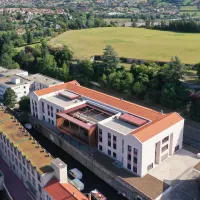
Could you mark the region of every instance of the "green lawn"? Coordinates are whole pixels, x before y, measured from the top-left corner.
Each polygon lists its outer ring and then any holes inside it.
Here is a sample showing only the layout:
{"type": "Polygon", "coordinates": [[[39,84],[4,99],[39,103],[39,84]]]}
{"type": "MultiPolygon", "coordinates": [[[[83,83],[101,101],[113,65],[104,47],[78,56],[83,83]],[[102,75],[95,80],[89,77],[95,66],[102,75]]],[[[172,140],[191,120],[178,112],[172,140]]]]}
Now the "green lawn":
{"type": "Polygon", "coordinates": [[[64,33],[51,40],[50,44],[54,46],[61,45],[61,44],[68,45],[74,52],[75,58],[86,59],[96,54],[102,54],[104,49],[106,45],[112,45],[117,52],[120,56],[137,58],[153,60],[158,60],[169,61],[172,56],[179,56],[183,63],[196,63],[200,61],[200,34],[193,34],[179,33],[163,31],[151,30],[139,28],[133,28],[115,27],[113,28],[99,28],[70,31],[64,33]]]}
{"type": "Polygon", "coordinates": [[[190,10],[193,11],[197,11],[198,10],[197,6],[181,6],[180,9],[181,11],[185,11],[186,9],[186,11],[190,10]]]}

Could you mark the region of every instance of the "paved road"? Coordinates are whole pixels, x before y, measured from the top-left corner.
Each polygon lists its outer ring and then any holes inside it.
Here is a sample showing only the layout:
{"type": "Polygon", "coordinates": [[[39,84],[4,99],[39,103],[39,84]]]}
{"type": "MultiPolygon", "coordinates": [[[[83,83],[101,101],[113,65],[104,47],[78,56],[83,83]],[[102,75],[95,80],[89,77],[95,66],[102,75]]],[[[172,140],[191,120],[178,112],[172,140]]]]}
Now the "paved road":
{"type": "Polygon", "coordinates": [[[68,170],[76,167],[77,168],[83,173],[83,179],[81,180],[84,184],[85,186],[85,190],[84,188],[83,193],[88,193],[92,190],[94,189],[98,189],[101,192],[106,196],[108,200],[127,200],[127,199],[120,195],[118,195],[117,191],[111,187],[106,183],[99,178],[93,173],[86,168],[72,157],[49,140],[40,133],[34,130],[30,131],[29,131],[32,136],[50,153],[55,157],[58,157],[66,163],[68,167],[68,170]]]}
{"type": "Polygon", "coordinates": [[[13,199],[14,200],[32,200],[32,199],[29,194],[27,189],[22,182],[17,176],[9,167],[5,161],[0,157],[0,169],[3,173],[4,174],[5,184],[9,192],[13,199]]]}

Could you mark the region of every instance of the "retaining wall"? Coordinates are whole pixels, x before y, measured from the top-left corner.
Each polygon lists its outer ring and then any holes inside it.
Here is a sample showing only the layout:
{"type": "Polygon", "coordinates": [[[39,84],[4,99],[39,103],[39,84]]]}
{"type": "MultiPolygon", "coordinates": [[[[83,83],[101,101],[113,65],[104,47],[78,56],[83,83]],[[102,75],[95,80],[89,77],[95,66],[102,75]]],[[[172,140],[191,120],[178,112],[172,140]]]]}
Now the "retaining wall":
{"type": "Polygon", "coordinates": [[[40,121],[36,119],[31,116],[28,117],[30,117],[30,121],[38,131],[42,133],[42,134],[53,142],[74,158],[91,171],[108,184],[122,194],[124,194],[129,200],[133,200],[136,199],[137,194],[138,195],[144,200],[148,200],[152,199],[148,197],[141,193],[136,189],[132,186],[126,182],[120,177],[108,170],[103,166],[99,163],[95,161],[92,157],[75,147],[67,141],[65,140],[47,127],[44,126],[41,121],[40,121]]]}

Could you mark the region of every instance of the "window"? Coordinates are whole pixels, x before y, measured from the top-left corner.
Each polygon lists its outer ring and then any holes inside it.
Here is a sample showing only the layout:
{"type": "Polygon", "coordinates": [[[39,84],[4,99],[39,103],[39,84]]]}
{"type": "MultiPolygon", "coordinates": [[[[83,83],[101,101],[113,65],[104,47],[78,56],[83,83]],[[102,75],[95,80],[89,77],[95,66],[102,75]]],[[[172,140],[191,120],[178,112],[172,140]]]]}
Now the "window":
{"type": "Polygon", "coordinates": [[[44,107],[44,102],[42,102],[42,107],[44,107]]]}
{"type": "Polygon", "coordinates": [[[166,151],[168,148],[168,144],[162,147],[162,152],[166,151]]]}
{"type": "Polygon", "coordinates": [[[41,194],[42,190],[40,184],[38,184],[39,191],[41,194]]]}
{"type": "Polygon", "coordinates": [[[47,106],[48,110],[50,107],[48,104],[47,106]]]}
{"type": "Polygon", "coordinates": [[[137,155],[138,155],[138,151],[135,147],[134,149],[134,154],[137,155]]]}
{"type": "Polygon", "coordinates": [[[113,148],[116,149],[116,143],[113,143],[113,148]]]}
{"type": "Polygon", "coordinates": [[[103,149],[101,145],[99,145],[99,150],[102,151],[103,149]]]}
{"type": "Polygon", "coordinates": [[[116,154],[117,153],[113,152],[113,158],[116,158],[116,154]]]}
{"type": "Polygon", "coordinates": [[[108,155],[112,156],[111,155],[111,150],[108,150],[108,155]]]}
{"type": "Polygon", "coordinates": [[[48,111],[48,116],[50,116],[50,111],[48,111]]]}
{"type": "Polygon", "coordinates": [[[35,181],[34,177],[33,179],[32,177],[33,186],[35,187],[36,186],[35,181]]]}
{"type": "Polygon", "coordinates": [[[53,111],[53,107],[51,105],[51,111],[53,111]]]}
{"type": "Polygon", "coordinates": [[[151,164],[147,167],[147,171],[148,171],[153,168],[153,163],[151,164]]]}
{"type": "Polygon", "coordinates": [[[166,143],[169,139],[169,136],[165,137],[162,141],[162,144],[166,143]]]}
{"type": "Polygon", "coordinates": [[[39,172],[37,175],[38,181],[41,181],[41,178],[39,172]]]}
{"type": "Polygon", "coordinates": [[[57,114],[59,111],[59,109],[56,109],[57,114]]]}
{"type": "Polygon", "coordinates": [[[116,141],[116,136],[113,135],[113,141],[116,141]]]}
{"type": "Polygon", "coordinates": [[[175,152],[179,150],[179,146],[178,144],[175,148],[175,152]]]}
{"type": "Polygon", "coordinates": [[[44,114],[44,107],[42,107],[42,111],[44,114]]]}
{"type": "Polygon", "coordinates": [[[52,120],[48,119],[48,122],[51,123],[51,121],[52,120]]]}
{"type": "Polygon", "coordinates": [[[137,158],[135,156],[133,161],[136,165],[137,163],[137,158]]]}
{"type": "Polygon", "coordinates": [[[111,139],[111,135],[112,134],[108,133],[108,139],[111,139]]]}
{"type": "Polygon", "coordinates": [[[24,91],[24,94],[26,94],[26,91],[24,91]]]}
{"type": "Polygon", "coordinates": [[[131,155],[129,154],[128,153],[127,158],[130,162],[131,160],[131,155]]]}
{"type": "Polygon", "coordinates": [[[99,142],[102,142],[102,136],[99,136],[99,142]]]}
{"type": "Polygon", "coordinates": [[[108,141],[108,146],[111,147],[111,141],[108,141]]]}
{"type": "Polygon", "coordinates": [[[45,120],[45,116],[43,114],[43,120],[45,120]]]}
{"type": "Polygon", "coordinates": [[[99,134],[102,135],[102,129],[99,129],[99,134]]]}
{"type": "Polygon", "coordinates": [[[128,152],[131,152],[132,150],[132,148],[129,144],[128,146],[128,152]]]}
{"type": "Polygon", "coordinates": [[[133,166],[133,172],[137,173],[137,167],[133,166]]]}
{"type": "Polygon", "coordinates": [[[127,163],[127,167],[130,171],[131,169],[131,164],[129,163],[127,163]]]}

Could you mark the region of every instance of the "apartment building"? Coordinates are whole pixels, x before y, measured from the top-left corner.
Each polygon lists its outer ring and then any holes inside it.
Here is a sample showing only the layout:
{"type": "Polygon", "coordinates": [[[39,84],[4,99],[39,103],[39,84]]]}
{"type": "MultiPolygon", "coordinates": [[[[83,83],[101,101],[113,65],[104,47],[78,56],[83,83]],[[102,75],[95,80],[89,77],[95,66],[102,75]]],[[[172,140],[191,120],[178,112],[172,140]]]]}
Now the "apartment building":
{"type": "Polygon", "coordinates": [[[67,165],[62,161],[58,158],[54,158],[34,140],[31,136],[20,124],[17,120],[0,108],[1,121],[0,126],[0,156],[7,162],[8,166],[12,169],[25,185],[29,191],[33,199],[40,200],[59,200],[68,198],[74,200],[88,200],[88,198],[86,197],[73,186],[68,182],[67,169],[67,165]]]}
{"type": "Polygon", "coordinates": [[[30,95],[31,112],[34,117],[52,124],[62,131],[62,133],[74,138],[87,145],[97,147],[99,151],[117,161],[119,165],[130,171],[136,175],[141,177],[147,174],[149,170],[155,167],[177,151],[182,148],[184,120],[177,112],[166,114],[114,97],[83,87],[76,81],[72,81],[33,92],[30,95]]]}
{"type": "Polygon", "coordinates": [[[18,101],[22,98],[20,97],[26,96],[31,92],[37,90],[39,90],[43,88],[47,88],[52,86],[55,85],[63,83],[63,82],[57,80],[40,74],[37,74],[29,75],[27,71],[22,70],[18,69],[11,69],[11,70],[0,67],[0,99],[3,99],[3,96],[7,88],[12,88],[15,92],[17,96],[17,101],[18,101]]]}

